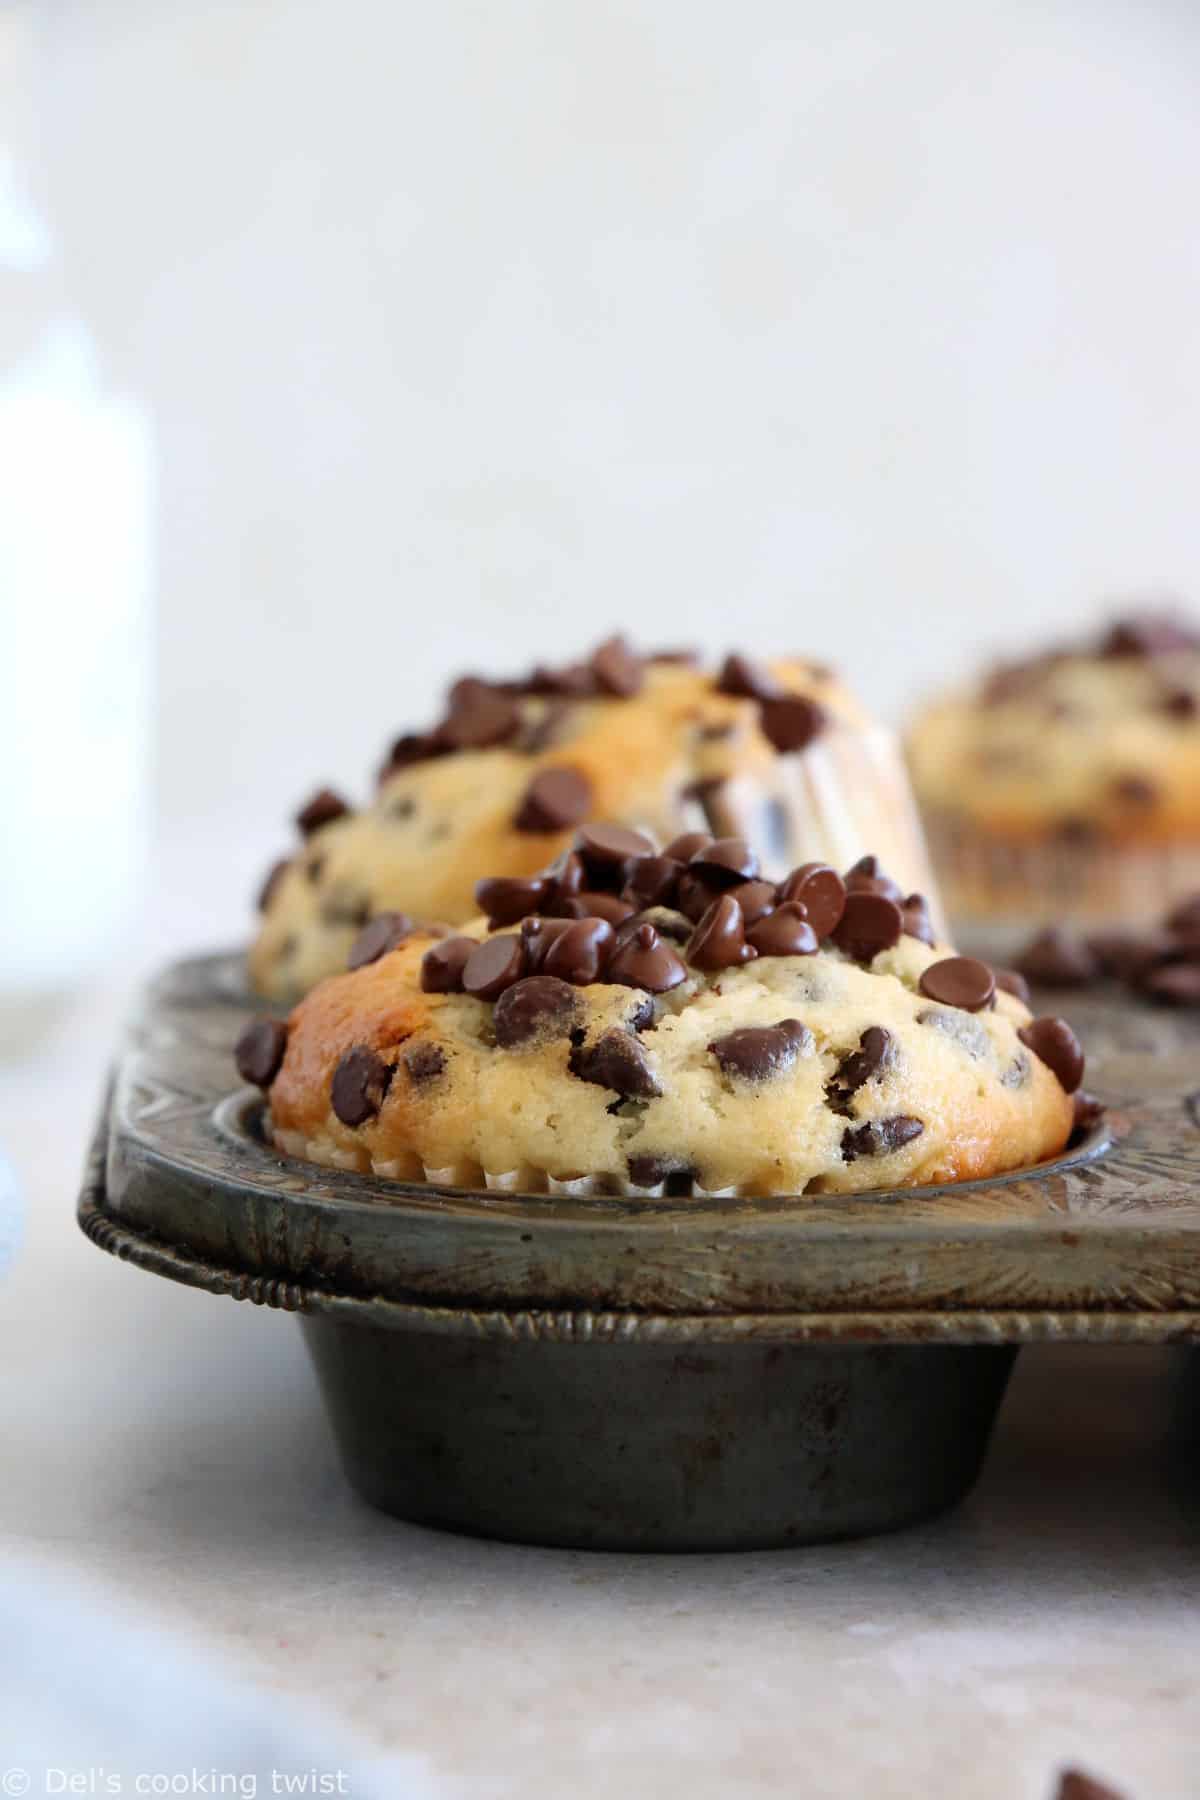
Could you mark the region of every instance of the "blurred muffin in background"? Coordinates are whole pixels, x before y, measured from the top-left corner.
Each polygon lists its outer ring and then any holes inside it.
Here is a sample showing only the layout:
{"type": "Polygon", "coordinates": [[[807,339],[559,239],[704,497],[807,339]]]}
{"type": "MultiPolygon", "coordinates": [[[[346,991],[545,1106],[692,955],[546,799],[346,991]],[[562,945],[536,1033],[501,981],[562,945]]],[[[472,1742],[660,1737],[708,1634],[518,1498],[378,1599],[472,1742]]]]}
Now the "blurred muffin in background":
{"type": "Polygon", "coordinates": [[[600,817],[670,840],[690,831],[752,839],[763,845],[766,873],[780,875],[807,859],[841,867],[875,851],[904,888],[925,894],[936,926],[940,912],[902,756],[890,733],[870,720],[830,669],[797,657],[758,663],[737,653],[707,672],[679,652],[640,657],[613,638],[580,663],[512,679],[470,676],[452,685],[442,719],[429,730],[400,736],[389,751],[375,800],[357,812],[329,789],[318,792],[297,815],[302,844],[271,871],[261,897],[262,922],[249,958],[250,979],[259,993],[288,1001],[341,969],[363,925],[378,918],[383,934],[404,928],[396,915],[457,925],[475,914],[474,884],[481,867],[504,877],[531,877],[567,847],[583,818],[600,817]]]}
{"type": "Polygon", "coordinates": [[[909,762],[945,904],[957,926],[992,931],[1044,919],[1139,923],[1158,917],[1170,901],[1200,887],[1200,626],[1172,609],[1140,611],[1114,621],[1095,642],[1053,649],[988,671],[970,689],[937,701],[915,720],[908,742],[909,762]]]}

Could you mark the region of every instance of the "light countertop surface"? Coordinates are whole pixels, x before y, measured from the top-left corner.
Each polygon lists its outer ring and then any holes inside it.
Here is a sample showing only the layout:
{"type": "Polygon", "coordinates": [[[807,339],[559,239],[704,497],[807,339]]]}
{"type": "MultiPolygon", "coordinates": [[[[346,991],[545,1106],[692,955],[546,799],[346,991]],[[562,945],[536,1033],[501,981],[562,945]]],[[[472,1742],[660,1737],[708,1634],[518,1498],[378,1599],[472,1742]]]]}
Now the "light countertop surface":
{"type": "Polygon", "coordinates": [[[370,1754],[404,1751],[438,1795],[484,1800],[538,1791],[591,1795],[792,1795],[1044,1800],[1061,1765],[1075,1762],[1140,1800],[1187,1800],[1200,1794],[1200,1494],[1161,1453],[1188,1369],[1182,1352],[1024,1349],[982,1479],[971,1500],[947,1517],[888,1538],[785,1552],[683,1557],[558,1552],[467,1540],[377,1516],[344,1485],[295,1321],[163,1282],[97,1253],[72,1220],[80,1165],[127,982],[76,1002],[33,1054],[0,1067],[0,1142],[17,1168],[27,1207],[25,1248],[0,1291],[0,1380],[5,1474],[0,1490],[0,1551],[98,1579],[187,1634],[224,1666],[295,1702],[317,1706],[370,1754]]]}

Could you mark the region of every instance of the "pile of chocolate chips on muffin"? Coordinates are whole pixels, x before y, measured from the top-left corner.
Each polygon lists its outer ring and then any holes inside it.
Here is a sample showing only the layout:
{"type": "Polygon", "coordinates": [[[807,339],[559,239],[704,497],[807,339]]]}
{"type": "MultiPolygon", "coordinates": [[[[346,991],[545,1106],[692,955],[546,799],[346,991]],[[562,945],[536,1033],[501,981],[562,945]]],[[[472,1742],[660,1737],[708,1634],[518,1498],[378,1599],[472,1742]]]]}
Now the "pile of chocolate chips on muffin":
{"type": "Polygon", "coordinates": [[[762,878],[758,857],[743,840],[687,832],[658,852],[649,838],[634,830],[592,823],[579,830],[573,846],[539,876],[486,878],[477,885],[476,897],[492,928],[519,924],[519,930],[479,942],[463,936],[447,937],[427,951],[421,975],[426,992],[462,991],[492,1001],[523,977],[541,973],[581,986],[604,980],[663,994],[686,979],[687,965],[706,973],[739,966],[760,957],[812,955],[825,938],[863,964],[907,934],[931,945],[934,939],[926,902],[920,894],[905,895],[868,855],[843,876],[824,863],[806,863],[777,883],[762,878]]]}
{"type": "Polygon", "coordinates": [[[1085,934],[1059,924],[1037,934],[1019,957],[1017,967],[1029,981],[1042,986],[1081,988],[1109,979],[1121,980],[1140,996],[1169,1006],[1200,1007],[1200,892],[1176,903],[1159,927],[1142,932],[1114,930],[1085,934]]]}

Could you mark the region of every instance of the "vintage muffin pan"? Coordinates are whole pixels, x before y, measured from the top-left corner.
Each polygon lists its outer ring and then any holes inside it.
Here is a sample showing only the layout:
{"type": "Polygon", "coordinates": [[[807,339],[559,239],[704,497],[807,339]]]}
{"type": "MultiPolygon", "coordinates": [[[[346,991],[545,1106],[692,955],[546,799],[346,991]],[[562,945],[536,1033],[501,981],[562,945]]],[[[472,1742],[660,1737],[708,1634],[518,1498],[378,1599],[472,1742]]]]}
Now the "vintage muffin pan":
{"type": "Polygon", "coordinates": [[[260,1097],[234,1088],[230,1048],[255,1004],[243,991],[239,958],[214,956],[175,964],[149,989],[127,1036],[90,1159],[78,1217],[96,1245],[173,1280],[299,1314],[351,1481],[369,1501],[405,1517],[506,1537],[585,1546],[707,1548],[795,1543],[895,1527],[959,1499],[976,1475],[1017,1345],[1039,1338],[1160,1342],[1200,1337],[1200,1014],[1152,1008],[1115,993],[1084,996],[1070,1008],[1090,1056],[1088,1084],[1110,1103],[1106,1118],[1079,1147],[1041,1168],[990,1180],[862,1195],[768,1200],[587,1198],[449,1191],[321,1169],[280,1155],[262,1140],[260,1097]]]}

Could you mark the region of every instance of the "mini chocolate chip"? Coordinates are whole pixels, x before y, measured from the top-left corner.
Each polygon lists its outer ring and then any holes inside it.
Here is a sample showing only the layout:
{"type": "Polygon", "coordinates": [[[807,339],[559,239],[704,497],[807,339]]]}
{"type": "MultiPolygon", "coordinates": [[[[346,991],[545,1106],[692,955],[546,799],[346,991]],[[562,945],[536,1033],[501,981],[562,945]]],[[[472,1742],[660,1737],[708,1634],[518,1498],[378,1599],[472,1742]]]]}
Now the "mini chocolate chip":
{"type": "Polygon", "coordinates": [[[531,973],[540,972],[551,945],[569,928],[570,920],[535,916],[526,918],[521,923],[521,935],[526,947],[527,964],[531,973]]]}
{"type": "Polygon", "coordinates": [[[562,916],[572,919],[600,918],[615,926],[634,915],[636,908],[629,902],[609,893],[585,891],[570,899],[562,901],[556,909],[562,916]]]}
{"type": "Polygon", "coordinates": [[[847,892],[842,918],[830,935],[839,948],[859,963],[870,963],[877,954],[897,944],[902,933],[903,921],[900,909],[894,901],[882,895],[864,891],[847,892]]]}
{"type": "Polygon", "coordinates": [[[1115,622],[1102,643],[1101,654],[1107,657],[1151,657],[1183,650],[1200,648],[1200,634],[1186,621],[1168,610],[1149,610],[1115,622]]]}
{"type": "Polygon", "coordinates": [[[713,901],[702,916],[688,942],[685,952],[686,959],[693,966],[705,971],[714,971],[741,964],[754,958],[756,951],[746,943],[744,918],[739,905],[730,895],[724,894],[713,901]]]}
{"type": "Polygon", "coordinates": [[[996,987],[1028,1005],[1030,1000],[1030,992],[1028,983],[1023,975],[1015,970],[998,968],[994,971],[996,987]]]}
{"type": "Polygon", "coordinates": [[[591,785],[585,776],[575,769],[562,767],[541,770],[531,780],[514,818],[514,826],[518,831],[543,833],[554,832],[577,823],[586,816],[591,804],[591,785]]]}
{"type": "Polygon", "coordinates": [[[266,913],[286,872],[291,867],[291,858],[283,857],[273,863],[264,879],[256,900],[257,910],[261,913],[266,913]]]}
{"type": "Polygon", "coordinates": [[[687,978],[687,971],[683,962],[652,925],[645,923],[638,926],[631,937],[616,947],[605,971],[605,979],[611,983],[643,988],[652,993],[669,991],[687,978]]]}
{"type": "Polygon", "coordinates": [[[737,881],[754,881],[759,875],[759,860],[756,854],[744,840],[734,837],[715,839],[695,852],[690,859],[689,868],[702,874],[706,879],[728,886],[737,881]]]}
{"type": "Polygon", "coordinates": [[[719,741],[727,739],[733,736],[738,728],[733,720],[724,720],[699,724],[697,728],[697,735],[701,741],[719,741]]]}
{"type": "Polygon", "coordinates": [[[696,852],[704,848],[713,841],[711,834],[697,831],[683,833],[670,842],[663,851],[663,855],[682,864],[688,863],[696,852]]]}
{"type": "Polygon", "coordinates": [[[534,695],[546,695],[584,698],[594,695],[598,689],[594,671],[587,664],[572,664],[557,670],[541,665],[536,666],[524,684],[524,691],[534,695]]]}
{"type": "Polygon", "coordinates": [[[1098,971],[1095,958],[1084,941],[1062,926],[1053,926],[1037,934],[1017,959],[1017,969],[1033,984],[1066,987],[1087,985],[1096,979],[1098,971]]]}
{"type": "Polygon", "coordinates": [[[590,657],[590,666],[601,692],[621,698],[629,698],[638,693],[644,683],[645,671],[643,660],[631,651],[623,637],[617,635],[604,642],[590,657]]]}
{"type": "Polygon", "coordinates": [[[487,878],[475,883],[475,899],[493,927],[515,923],[537,912],[540,906],[553,891],[552,878],[535,876],[530,878],[508,877],[487,878]]]}
{"type": "Polygon", "coordinates": [[[431,733],[404,733],[393,742],[386,761],[378,772],[381,785],[396,773],[404,769],[449,753],[450,746],[437,742],[431,733]]]}
{"type": "Polygon", "coordinates": [[[627,867],[626,881],[621,898],[628,899],[637,909],[658,905],[670,905],[674,899],[679,878],[683,871],[683,865],[671,856],[648,855],[632,859],[627,867]]]}
{"type": "Polygon", "coordinates": [[[1167,1004],[1179,1006],[1200,1006],[1200,964],[1192,962],[1179,962],[1151,969],[1142,976],[1139,984],[1142,992],[1150,998],[1167,1004]]]}
{"type": "Polygon", "coordinates": [[[926,899],[921,893],[912,893],[901,902],[901,908],[904,933],[931,947],[935,944],[936,939],[926,899]]]}
{"type": "Polygon", "coordinates": [[[990,1052],[990,1038],[984,1026],[974,1015],[958,1009],[929,1009],[921,1010],[916,1016],[917,1023],[937,1030],[954,1041],[965,1053],[978,1060],[985,1058],[990,1052]]]}
{"type": "Polygon", "coordinates": [[[1023,1088],[1029,1081],[1031,1070],[1030,1060],[1022,1050],[1010,1060],[999,1078],[1002,1086],[1011,1089],[1023,1088]]]}
{"type": "Polygon", "coordinates": [[[857,1050],[846,1054],[839,1062],[834,1080],[841,1097],[847,1099],[860,1089],[869,1081],[892,1066],[896,1056],[895,1044],[891,1034],[884,1027],[870,1026],[862,1032],[857,1050]]]}
{"type": "Polygon", "coordinates": [[[708,1048],[715,1057],[723,1073],[730,1077],[753,1082],[763,1081],[783,1073],[793,1064],[801,1053],[807,1053],[813,1045],[812,1033],[798,1020],[789,1017],[770,1027],[742,1027],[710,1042],[708,1048]]]}
{"type": "Polygon", "coordinates": [[[843,916],[846,900],[846,887],[840,875],[826,863],[810,862],[799,866],[787,878],[780,888],[780,901],[795,901],[804,905],[810,923],[818,939],[830,937],[843,916]]]}
{"type": "Polygon", "coordinates": [[[640,1188],[652,1188],[660,1186],[672,1176],[690,1176],[692,1172],[691,1165],[684,1159],[668,1155],[651,1153],[637,1153],[629,1157],[627,1165],[631,1184],[640,1188]]]}
{"type": "Polygon", "coordinates": [[[760,709],[760,722],[763,733],[778,753],[784,754],[803,751],[825,730],[829,722],[829,715],[821,705],[807,696],[785,695],[762,701],[760,709]]]}
{"type": "Polygon", "coordinates": [[[1161,699],[1161,710],[1171,719],[1181,722],[1192,722],[1200,713],[1200,696],[1194,691],[1180,686],[1166,691],[1161,699]]]}
{"type": "Polygon", "coordinates": [[[544,971],[576,986],[590,985],[598,981],[614,942],[613,926],[608,921],[596,915],[570,921],[562,931],[558,933],[541,958],[541,966],[544,971]]]}
{"type": "Polygon", "coordinates": [[[1051,1016],[1040,1016],[1018,1030],[1018,1037],[1055,1075],[1066,1092],[1071,1094],[1081,1085],[1084,1068],[1084,1056],[1077,1037],[1065,1020],[1051,1016]]]}
{"type": "Polygon", "coordinates": [[[446,1066],[446,1056],[441,1046],[427,1041],[421,1041],[406,1048],[400,1056],[413,1083],[423,1083],[441,1074],[446,1066]]]}
{"type": "Polygon", "coordinates": [[[324,788],[317,791],[295,815],[295,823],[305,837],[349,813],[351,809],[346,801],[332,789],[324,788]]]}
{"type": "Polygon", "coordinates": [[[516,736],[522,725],[521,709],[512,698],[482,683],[458,684],[458,693],[452,689],[450,713],[434,733],[436,741],[455,750],[491,748],[508,742],[516,736]]]}
{"type": "Polygon", "coordinates": [[[494,1001],[525,973],[527,959],[524,942],[520,935],[506,934],[488,939],[475,945],[463,969],[462,978],[464,992],[483,1000],[494,1001]]]}
{"type": "Polygon", "coordinates": [[[1155,804],[1159,797],[1159,789],[1156,783],[1142,776],[1135,774],[1128,774],[1115,778],[1111,785],[1111,790],[1115,798],[1124,804],[1138,808],[1147,808],[1155,804]]]}
{"type": "Polygon", "coordinates": [[[580,828],[575,841],[575,849],[581,854],[588,869],[594,873],[599,870],[622,869],[628,859],[655,856],[655,847],[652,841],[640,832],[609,824],[587,824],[580,828]]]}
{"type": "Polygon", "coordinates": [[[930,964],[921,974],[918,985],[921,993],[942,1004],[974,1013],[983,1010],[993,1002],[996,984],[992,968],[972,957],[954,956],[930,964]]]}
{"type": "Polygon", "coordinates": [[[865,855],[846,872],[844,879],[847,891],[864,891],[883,895],[902,905],[904,898],[902,889],[884,870],[878,858],[873,855],[865,855]]]}
{"type": "Polygon", "coordinates": [[[922,1134],[925,1127],[920,1120],[906,1115],[896,1115],[889,1118],[869,1122],[856,1128],[847,1128],[842,1137],[841,1147],[844,1160],[849,1164],[861,1157],[872,1157],[891,1154],[922,1134]]]}
{"type": "Polygon", "coordinates": [[[582,1018],[582,1003],[576,990],[566,982],[553,976],[534,975],[517,981],[503,993],[497,1001],[493,1015],[493,1030],[496,1044],[501,1048],[510,1049],[533,1042],[567,1037],[582,1018]]]}
{"type": "Polygon", "coordinates": [[[431,946],[422,957],[420,984],[423,991],[434,993],[462,992],[463,974],[467,960],[477,947],[477,940],[464,936],[451,936],[431,946]]]}
{"type": "Polygon", "coordinates": [[[1105,1115],[1106,1108],[1103,1102],[1085,1090],[1079,1088],[1073,1096],[1073,1121],[1072,1136],[1081,1135],[1093,1129],[1105,1115]]]}
{"type": "Polygon", "coordinates": [[[263,1089],[268,1088],[274,1080],[282,1064],[287,1045],[288,1032],[285,1022],[268,1018],[259,1018],[251,1021],[243,1028],[237,1039],[234,1052],[236,1067],[244,1080],[263,1089]]]}
{"type": "Polygon", "coordinates": [[[752,926],[764,918],[773,910],[776,900],[776,888],[774,883],[762,880],[754,880],[741,883],[726,890],[727,894],[736,900],[741,910],[747,926],[752,926]]]}
{"type": "Polygon", "coordinates": [[[389,911],[377,915],[367,923],[353,943],[347,956],[347,969],[353,970],[373,963],[405,941],[413,929],[413,922],[405,913],[389,911]]]}
{"type": "Polygon", "coordinates": [[[752,926],[748,933],[748,940],[760,956],[773,957],[814,954],[819,948],[819,940],[808,919],[804,905],[794,900],[782,903],[752,926]]]}
{"type": "Polygon", "coordinates": [[[660,1095],[663,1090],[652,1069],[646,1052],[637,1038],[618,1028],[612,1028],[602,1033],[592,1046],[573,1048],[569,1061],[570,1071],[583,1081],[611,1089],[627,1099],[648,1099],[660,1095]]]}
{"type": "Polygon", "coordinates": [[[732,652],[725,659],[718,673],[714,684],[718,692],[729,696],[767,701],[780,695],[780,686],[771,673],[742,654],[732,652]]]}
{"type": "Polygon", "coordinates": [[[359,1045],[346,1052],[337,1064],[331,1083],[331,1103],[334,1113],[342,1123],[350,1127],[358,1127],[377,1115],[387,1094],[394,1070],[370,1047],[359,1045]]]}
{"type": "Polygon", "coordinates": [[[638,1033],[652,1029],[656,1022],[656,1010],[652,996],[639,990],[630,990],[633,999],[633,1003],[623,1022],[626,1030],[638,1033]]]}

